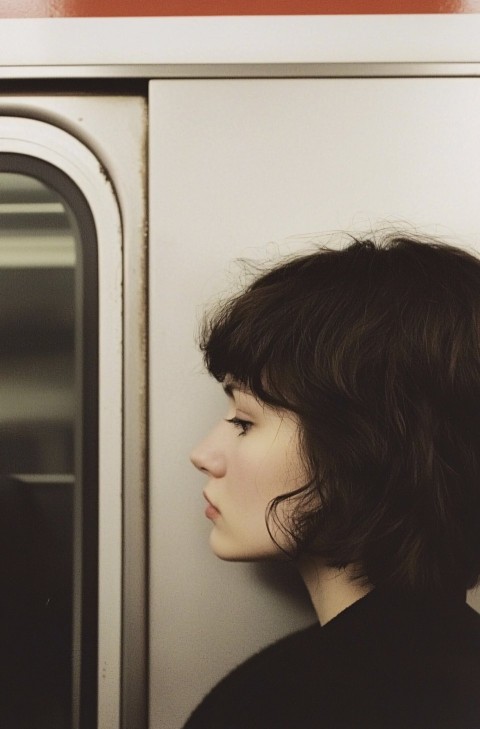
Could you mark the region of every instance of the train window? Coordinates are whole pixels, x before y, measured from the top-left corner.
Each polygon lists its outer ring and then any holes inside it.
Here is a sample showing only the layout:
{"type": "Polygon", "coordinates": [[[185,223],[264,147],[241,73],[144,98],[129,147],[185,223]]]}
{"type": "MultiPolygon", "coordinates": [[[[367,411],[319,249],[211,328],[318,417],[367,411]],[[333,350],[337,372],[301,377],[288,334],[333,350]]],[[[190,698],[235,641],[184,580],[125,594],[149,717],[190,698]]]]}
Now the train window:
{"type": "Polygon", "coordinates": [[[96,726],[97,701],[98,463],[98,401],[97,364],[98,319],[95,226],[87,202],[77,187],[63,172],[48,163],[21,154],[0,154],[0,590],[0,678],[2,685],[0,725],[26,729],[69,729],[73,726],[96,726]]]}

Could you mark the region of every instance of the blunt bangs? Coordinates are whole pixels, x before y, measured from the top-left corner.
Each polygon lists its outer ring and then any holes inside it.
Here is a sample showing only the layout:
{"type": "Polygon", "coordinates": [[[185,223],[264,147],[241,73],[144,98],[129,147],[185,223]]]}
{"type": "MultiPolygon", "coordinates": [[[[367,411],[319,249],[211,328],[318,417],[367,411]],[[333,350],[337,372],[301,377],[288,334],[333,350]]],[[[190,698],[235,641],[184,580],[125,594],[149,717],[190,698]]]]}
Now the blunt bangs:
{"type": "MultiPolygon", "coordinates": [[[[295,300],[290,300],[290,293],[286,292],[282,281],[277,280],[277,270],[275,269],[255,281],[243,291],[219,306],[204,319],[200,334],[200,348],[204,355],[204,360],[207,370],[221,383],[228,376],[246,387],[259,399],[272,406],[297,411],[294,394],[294,378],[287,375],[295,369],[294,362],[302,329],[295,313],[295,300]]],[[[278,270],[281,279],[283,273],[278,270]]]]}
{"type": "Polygon", "coordinates": [[[292,558],[305,553],[320,554],[331,567],[359,566],[359,575],[373,584],[440,592],[463,590],[476,584],[480,571],[480,263],[477,258],[457,248],[431,239],[392,235],[379,240],[354,240],[343,249],[325,249],[283,260],[206,317],[199,338],[207,369],[220,383],[230,376],[268,405],[294,412],[300,423],[300,443],[310,481],[301,490],[274,500],[265,518],[290,537],[292,558]],[[277,518],[277,506],[290,497],[292,510],[288,525],[277,518]]]}

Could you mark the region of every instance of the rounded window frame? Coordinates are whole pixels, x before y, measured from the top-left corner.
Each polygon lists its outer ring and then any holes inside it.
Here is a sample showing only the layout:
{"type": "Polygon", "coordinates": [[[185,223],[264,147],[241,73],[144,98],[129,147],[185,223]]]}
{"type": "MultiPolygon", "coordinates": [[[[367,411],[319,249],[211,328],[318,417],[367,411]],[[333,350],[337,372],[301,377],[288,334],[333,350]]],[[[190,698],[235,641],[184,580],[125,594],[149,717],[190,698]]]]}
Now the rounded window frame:
{"type": "Polygon", "coordinates": [[[122,564],[122,435],[123,431],[122,380],[123,375],[122,326],[122,223],[114,190],[100,162],[86,146],[72,135],[51,124],[31,118],[0,116],[0,170],[34,177],[50,187],[65,201],[82,233],[76,248],[84,281],[95,282],[94,290],[81,297],[81,330],[88,336],[81,347],[82,367],[82,391],[88,395],[82,398],[82,444],[85,448],[83,483],[88,483],[87,488],[81,490],[84,517],[79,542],[74,549],[77,553],[76,570],[80,563],[85,565],[81,595],[77,597],[81,604],[82,626],[73,645],[81,647],[82,659],[74,687],[81,699],[74,704],[73,726],[118,726],[120,719],[122,564]]]}

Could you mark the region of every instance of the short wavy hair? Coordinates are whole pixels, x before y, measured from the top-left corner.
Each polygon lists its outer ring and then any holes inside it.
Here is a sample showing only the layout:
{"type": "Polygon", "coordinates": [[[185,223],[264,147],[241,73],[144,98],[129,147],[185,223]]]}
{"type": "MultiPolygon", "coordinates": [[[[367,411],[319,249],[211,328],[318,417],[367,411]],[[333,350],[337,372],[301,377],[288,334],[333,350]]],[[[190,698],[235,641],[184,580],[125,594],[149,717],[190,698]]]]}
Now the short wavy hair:
{"type": "Polygon", "coordinates": [[[274,499],[265,515],[271,536],[273,524],[288,536],[288,553],[293,557],[307,553],[321,555],[329,566],[341,568],[354,563],[359,569],[358,576],[375,585],[440,593],[465,590],[475,585],[480,574],[480,260],[467,252],[435,240],[396,234],[376,240],[355,240],[341,250],[319,248],[315,252],[286,259],[260,275],[240,293],[218,306],[203,322],[200,344],[208,371],[220,382],[230,375],[268,405],[294,412],[300,423],[302,453],[310,480],[295,492],[274,499]],[[290,502],[288,524],[279,520],[277,508],[287,498],[290,502]]]}

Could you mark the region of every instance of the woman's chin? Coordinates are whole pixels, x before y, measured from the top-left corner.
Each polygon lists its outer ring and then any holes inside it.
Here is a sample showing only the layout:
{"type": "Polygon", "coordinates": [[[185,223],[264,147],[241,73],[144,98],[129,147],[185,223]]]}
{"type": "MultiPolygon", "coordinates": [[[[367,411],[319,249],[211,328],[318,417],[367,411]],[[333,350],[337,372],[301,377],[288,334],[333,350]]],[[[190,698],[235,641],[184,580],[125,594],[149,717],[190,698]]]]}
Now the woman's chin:
{"type": "Polygon", "coordinates": [[[210,533],[209,544],[212,551],[220,560],[231,562],[252,562],[276,560],[282,557],[283,552],[273,544],[263,545],[247,545],[222,534],[214,527],[210,533]]]}

